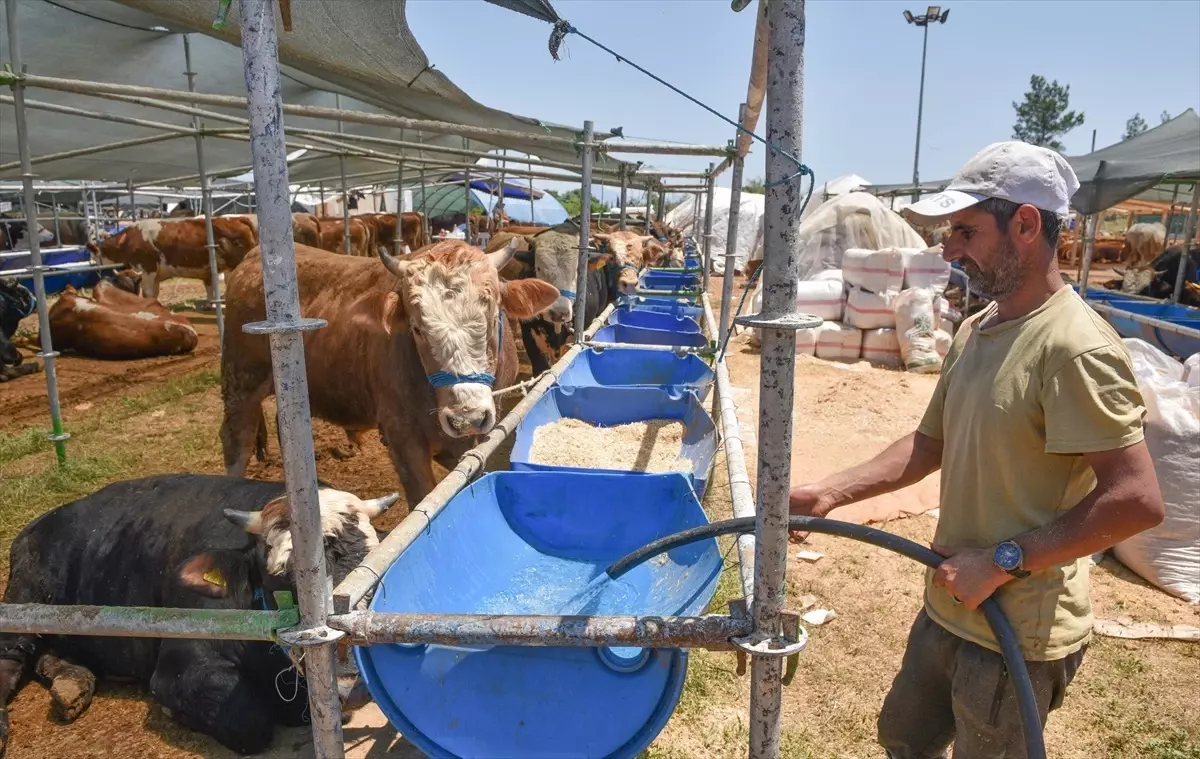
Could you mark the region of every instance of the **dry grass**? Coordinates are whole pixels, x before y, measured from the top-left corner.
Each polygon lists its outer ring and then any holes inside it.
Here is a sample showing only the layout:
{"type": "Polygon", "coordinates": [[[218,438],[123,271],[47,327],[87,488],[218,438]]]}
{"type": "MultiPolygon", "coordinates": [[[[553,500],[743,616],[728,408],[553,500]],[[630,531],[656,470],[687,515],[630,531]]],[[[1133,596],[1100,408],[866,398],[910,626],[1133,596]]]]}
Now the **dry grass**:
{"type": "Polygon", "coordinates": [[[530,452],[530,462],[554,466],[652,472],[689,471],[692,466],[690,460],[680,458],[685,427],[681,421],[662,419],[600,427],[578,419],[564,418],[536,429],[530,452]]]}

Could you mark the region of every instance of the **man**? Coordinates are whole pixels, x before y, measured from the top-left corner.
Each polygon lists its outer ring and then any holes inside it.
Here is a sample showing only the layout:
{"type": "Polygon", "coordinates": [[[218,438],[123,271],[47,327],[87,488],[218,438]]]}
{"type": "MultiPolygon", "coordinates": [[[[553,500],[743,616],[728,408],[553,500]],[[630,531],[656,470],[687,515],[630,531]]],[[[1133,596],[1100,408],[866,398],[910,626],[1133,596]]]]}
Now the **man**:
{"type": "Polygon", "coordinates": [[[835,507],[905,487],[941,468],[940,516],[932,548],[947,558],[937,571],[927,571],[924,607],[912,627],[903,661],[878,718],[878,739],[892,759],[940,758],[953,741],[955,759],[1009,759],[1026,757],[1015,698],[996,642],[978,606],[994,594],[1014,628],[1030,671],[1042,718],[1058,707],[1089,643],[1092,628],[1087,557],[1161,522],[1164,511],[1157,481],[1142,435],[1144,408],[1128,355],[1118,336],[1059,276],[1055,253],[1060,225],[1079,182],[1068,163],[1054,151],[1018,142],[1003,142],[985,147],[960,170],[945,191],[907,209],[923,223],[952,222],[943,255],[962,264],[974,289],[995,301],[962,325],[945,360],[939,381],[918,429],[866,463],[791,491],[791,513],[823,516],[835,507]]]}

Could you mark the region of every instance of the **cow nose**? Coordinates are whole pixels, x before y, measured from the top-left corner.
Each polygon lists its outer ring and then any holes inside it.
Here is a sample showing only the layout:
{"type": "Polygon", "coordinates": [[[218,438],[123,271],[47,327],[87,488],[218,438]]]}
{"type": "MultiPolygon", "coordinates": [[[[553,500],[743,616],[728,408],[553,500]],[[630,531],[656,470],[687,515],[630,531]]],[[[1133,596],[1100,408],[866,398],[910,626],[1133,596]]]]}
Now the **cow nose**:
{"type": "Polygon", "coordinates": [[[476,408],[469,409],[451,409],[443,412],[444,425],[452,436],[463,437],[484,434],[490,431],[494,423],[494,414],[490,409],[476,408]]]}
{"type": "Polygon", "coordinates": [[[559,324],[569,321],[572,314],[572,308],[569,302],[563,298],[550,307],[547,313],[548,318],[554,323],[559,324]]]}

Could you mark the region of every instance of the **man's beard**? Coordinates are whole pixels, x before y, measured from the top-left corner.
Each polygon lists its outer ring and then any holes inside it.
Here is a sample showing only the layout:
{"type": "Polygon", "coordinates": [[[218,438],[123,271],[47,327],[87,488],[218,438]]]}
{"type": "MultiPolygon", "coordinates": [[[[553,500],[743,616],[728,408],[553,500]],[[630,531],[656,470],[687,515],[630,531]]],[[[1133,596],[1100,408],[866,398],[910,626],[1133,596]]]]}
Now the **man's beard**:
{"type": "Polygon", "coordinates": [[[1011,240],[1005,236],[992,259],[995,263],[990,271],[983,271],[970,257],[963,257],[962,266],[970,279],[970,286],[972,290],[992,300],[1003,300],[1018,291],[1023,284],[1027,272],[1011,240]]]}

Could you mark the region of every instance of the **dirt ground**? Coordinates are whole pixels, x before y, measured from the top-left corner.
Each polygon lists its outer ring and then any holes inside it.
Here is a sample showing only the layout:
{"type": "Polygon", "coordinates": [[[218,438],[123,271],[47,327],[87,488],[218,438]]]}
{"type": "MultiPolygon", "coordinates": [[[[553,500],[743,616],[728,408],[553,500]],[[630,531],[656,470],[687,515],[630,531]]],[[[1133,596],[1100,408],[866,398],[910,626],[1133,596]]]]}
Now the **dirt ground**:
{"type": "MultiPolygon", "coordinates": [[[[201,345],[214,348],[212,355],[186,357],[193,361],[89,362],[65,356],[60,362],[70,464],[58,470],[38,431],[46,426],[43,377],[37,374],[0,387],[0,545],[7,546],[18,530],[38,513],[115,481],[160,472],[222,472],[218,430],[221,408],[213,328],[201,345]],[[9,417],[10,403],[27,410],[9,417]]],[[[794,683],[784,691],[784,757],[864,759],[882,754],[873,742],[875,716],[901,658],[908,628],[921,603],[922,569],[886,551],[826,536],[813,536],[803,548],[825,554],[816,564],[791,560],[788,581],[789,608],[800,609],[802,596],[813,595],[817,607],[836,610],[836,619],[813,628],[794,683]]],[[[1061,759],[1200,759],[1200,711],[1195,708],[1200,672],[1200,644],[1096,638],[1062,709],[1048,721],[1048,755],[1061,759]]],[[[937,379],[860,365],[844,366],[803,358],[797,361],[793,481],[810,480],[867,458],[914,427],[937,379]]],[[[232,759],[234,754],[170,721],[137,687],[103,684],[90,709],[72,725],[55,723],[44,688],[30,683],[11,704],[12,759],[131,757],[150,759],[232,759]]],[[[644,759],[734,759],[747,755],[749,677],[737,677],[732,655],[692,651],[687,686],[673,718],[646,753],[644,759]]],[[[1108,557],[1092,572],[1096,616],[1168,624],[1200,624],[1200,611],[1151,588],[1108,557]]],[[[395,490],[396,478],[376,433],[350,458],[340,429],[315,422],[318,476],[366,498],[395,490]]],[[[756,476],[758,355],[743,335],[731,343],[729,363],[751,478],[756,476]]],[[[354,715],[344,732],[350,757],[420,758],[371,704],[354,715]]],[[[933,476],[878,505],[890,512],[920,513],[937,504],[938,482],[933,476]]],[[[705,504],[713,519],[730,515],[724,459],[717,459],[705,504]]],[[[312,756],[306,729],[278,730],[271,758],[312,756]]],[[[922,543],[932,538],[936,518],[921,514],[887,523],[886,528],[922,543]]],[[[252,477],[281,479],[278,445],[272,434],[268,463],[252,465],[252,477]]],[[[735,567],[728,567],[712,609],[719,611],[733,595],[735,567]]],[[[408,511],[402,501],[376,524],[388,530],[408,511]]],[[[6,576],[7,555],[0,556],[0,577],[6,576]]],[[[505,468],[503,450],[490,465],[505,468]]]]}

